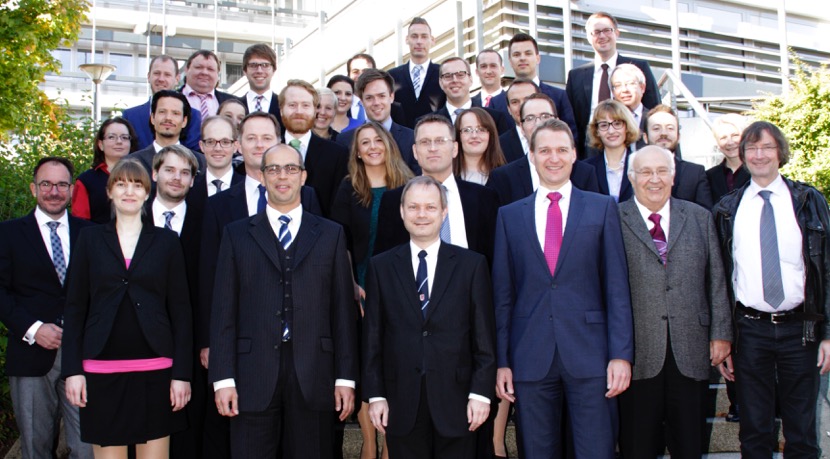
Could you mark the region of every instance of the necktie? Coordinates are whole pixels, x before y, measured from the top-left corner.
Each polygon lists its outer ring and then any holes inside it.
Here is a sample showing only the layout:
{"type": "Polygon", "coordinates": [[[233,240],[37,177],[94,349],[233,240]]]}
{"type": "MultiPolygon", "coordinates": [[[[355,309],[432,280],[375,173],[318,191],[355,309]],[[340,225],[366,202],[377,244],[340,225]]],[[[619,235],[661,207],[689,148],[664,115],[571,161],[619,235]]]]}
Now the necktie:
{"type": "Polygon", "coordinates": [[[661,217],[658,213],[653,213],[647,218],[654,223],[654,227],[649,232],[661,258],[662,263],[665,265],[667,260],[667,240],[664,232],[660,224],[661,217]]]}
{"type": "MultiPolygon", "coordinates": [[[[278,232],[278,239],[284,249],[287,249],[293,239],[288,226],[291,220],[290,216],[282,215],[277,219],[280,221],[281,225],[278,232]]],[[[284,316],[282,334],[282,341],[285,342],[291,340],[291,332],[289,312],[285,312],[284,316]]]]}
{"type": "Polygon", "coordinates": [[[209,116],[209,110],[207,102],[207,99],[211,97],[211,94],[197,94],[198,99],[199,97],[200,103],[200,112],[203,120],[209,116]]]}
{"type": "Polygon", "coordinates": [[[421,250],[418,255],[419,259],[419,263],[416,278],[417,289],[419,296],[419,300],[423,317],[426,318],[427,310],[427,306],[429,302],[429,290],[427,272],[427,267],[425,259],[428,253],[424,250],[421,250]]]}
{"type": "Polygon", "coordinates": [[[559,201],[563,196],[558,192],[552,192],[547,195],[551,202],[548,209],[547,222],[545,233],[545,241],[544,254],[552,276],[555,272],[559,252],[561,248],[563,233],[563,223],[561,210],[559,206],[559,201]]]}
{"type": "Polygon", "coordinates": [[[358,111],[357,115],[355,119],[361,123],[364,123],[366,119],[365,114],[365,109],[361,101],[359,101],[358,104],[358,111]]]}
{"type": "Polygon", "coordinates": [[[610,91],[608,70],[609,66],[605,63],[601,64],[602,71],[598,93],[598,102],[601,102],[605,100],[610,99],[610,91]]]}
{"type": "Polygon", "coordinates": [[[484,107],[489,107],[492,97],[491,95],[487,95],[484,102],[484,107]]]}
{"type": "Polygon", "coordinates": [[[459,115],[463,110],[464,109],[458,108],[454,110],[453,115],[454,115],[452,121],[454,125],[459,115]]]}
{"type": "Polygon", "coordinates": [[[221,179],[216,179],[211,182],[215,187],[216,188],[216,192],[218,192],[222,191],[222,187],[223,183],[221,179]]]}
{"type": "Polygon", "coordinates": [[[172,226],[171,223],[172,219],[175,215],[175,211],[164,211],[163,215],[165,219],[164,226],[164,228],[172,230],[172,226]]]}
{"type": "Polygon", "coordinates": [[[52,250],[52,260],[59,279],[62,285],[64,284],[66,273],[66,265],[61,241],[56,231],[61,222],[53,221],[46,224],[50,229],[50,239],[52,250]]]}
{"type": "Polygon", "coordinates": [[[293,139],[289,141],[289,145],[299,152],[300,152],[300,148],[301,144],[300,140],[296,139],[293,139]]]}
{"type": "Polygon", "coordinates": [[[413,71],[412,79],[413,83],[413,86],[416,98],[417,99],[419,98],[421,90],[421,65],[415,65],[413,71]]]}
{"type": "Polygon", "coordinates": [[[784,300],[784,295],[777,239],[777,234],[773,208],[769,200],[771,192],[767,190],[763,190],[758,193],[764,201],[760,219],[760,237],[761,255],[762,275],[764,295],[764,300],[776,310],[784,300]]]}
{"type": "MultiPolygon", "coordinates": [[[[440,239],[447,244],[451,244],[451,231],[449,217],[449,212],[446,217],[443,219],[439,234],[440,239]]],[[[445,192],[448,190],[444,187],[445,192]]]]}
{"type": "Polygon", "coordinates": [[[261,102],[265,96],[259,95],[255,97],[256,102],[255,103],[255,111],[262,111],[262,107],[261,102]]]}
{"type": "Polygon", "coordinates": [[[267,203],[266,193],[266,189],[262,184],[258,185],[259,194],[259,198],[257,204],[257,213],[264,211],[267,203]]]}

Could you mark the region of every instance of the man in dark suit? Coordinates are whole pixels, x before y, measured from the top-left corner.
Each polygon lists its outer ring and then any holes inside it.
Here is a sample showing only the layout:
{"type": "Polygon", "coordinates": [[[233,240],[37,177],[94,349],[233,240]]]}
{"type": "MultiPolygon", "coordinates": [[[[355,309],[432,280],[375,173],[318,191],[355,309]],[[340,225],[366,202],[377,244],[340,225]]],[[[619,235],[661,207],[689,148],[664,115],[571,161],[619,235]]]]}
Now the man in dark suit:
{"type": "Polygon", "coordinates": [[[352,276],[343,227],[305,211],[301,203],[301,187],[306,175],[299,152],[285,145],[277,145],[264,154],[261,170],[268,195],[266,211],[227,226],[221,245],[211,328],[211,355],[210,378],[214,385],[216,405],[221,415],[231,417],[232,457],[281,457],[289,459],[324,459],[332,457],[334,422],[331,411],[340,411],[340,421],[348,418],[354,407],[354,389],[359,374],[355,306],[353,302],[352,276]]]}
{"type": "MultiPolygon", "coordinates": [[[[526,154],[523,158],[493,170],[486,186],[498,192],[500,205],[506,205],[530,195],[538,188],[539,178],[530,156],[526,154]]],[[[526,138],[530,138],[538,125],[549,119],[556,118],[555,106],[552,100],[542,93],[532,93],[526,97],[519,110],[521,127],[526,138]]],[[[598,181],[593,167],[581,161],[576,161],[573,165],[570,175],[570,179],[574,186],[584,191],[599,192],[598,181]]]]}
{"type": "MultiPolygon", "coordinates": [[[[376,69],[377,67],[375,60],[371,55],[364,53],[359,53],[346,61],[347,75],[356,83],[358,79],[366,69],[376,69]]],[[[365,108],[357,92],[355,92],[349,114],[349,117],[357,120],[363,123],[367,120],[365,108]]],[[[400,103],[393,101],[391,105],[391,116],[392,120],[401,125],[405,124],[406,116],[400,103]]]]}
{"type": "Polygon", "coordinates": [[[251,113],[255,111],[265,111],[274,115],[278,121],[282,122],[277,95],[271,89],[271,82],[277,69],[276,54],[268,44],[258,43],[248,47],[243,55],[243,72],[248,81],[249,89],[245,95],[240,97],[246,109],[246,113],[251,113]]]}
{"type": "Polygon", "coordinates": [[[232,166],[233,155],[239,148],[237,129],[233,122],[227,117],[217,115],[208,118],[202,123],[201,130],[200,150],[204,152],[206,167],[204,174],[197,174],[194,178],[193,187],[187,196],[187,203],[203,208],[208,198],[244,180],[245,175],[235,171],[232,166]]]}
{"type": "Polygon", "coordinates": [[[561,414],[563,399],[567,401],[574,437],[576,457],[611,459],[614,455],[615,397],[628,388],[633,358],[633,335],[627,271],[617,207],[612,198],[579,190],[569,180],[571,166],[576,160],[576,150],[570,129],[563,121],[551,119],[539,126],[531,137],[531,155],[540,179],[540,186],[535,194],[500,209],[497,222],[493,268],[497,337],[497,392],[500,398],[516,403],[518,420],[522,430],[523,457],[530,459],[549,457],[561,448],[561,414]]]}
{"type": "MultiPolygon", "coordinates": [[[[151,60],[147,76],[151,91],[153,95],[160,90],[175,90],[179,82],[179,71],[177,61],[169,55],[158,55],[151,60]]],[[[122,113],[122,117],[130,122],[138,138],[138,148],[143,149],[153,144],[155,137],[150,121],[152,96],[146,103],[126,109],[122,113]]],[[[199,128],[201,121],[201,113],[195,112],[190,114],[187,130],[187,134],[183,141],[184,145],[192,150],[198,151],[199,145],[199,128]]]]}
{"type": "MultiPolygon", "coordinates": [[[[565,91],[559,88],[543,83],[538,76],[538,68],[541,58],[535,38],[525,33],[518,33],[511,38],[508,48],[509,60],[516,77],[531,80],[538,86],[539,90],[554,101],[558,117],[565,122],[575,132],[577,126],[572,108],[565,91]]],[[[505,93],[495,96],[491,101],[490,106],[494,109],[510,114],[509,103],[505,93]]]]}
{"type": "Polygon", "coordinates": [[[406,459],[447,458],[475,458],[476,438],[473,433],[488,418],[495,380],[495,335],[490,278],[487,261],[482,255],[442,242],[439,236],[443,220],[447,214],[447,197],[441,183],[428,175],[413,178],[404,188],[400,211],[411,241],[372,259],[367,277],[367,300],[363,326],[364,398],[370,401],[369,416],[376,428],[386,435],[391,457],[406,459]]]}
{"type": "Polygon", "coordinates": [[[65,158],[48,157],[38,160],[30,188],[38,203],[33,212],[21,218],[0,223],[0,320],[8,330],[5,372],[9,379],[11,400],[19,431],[22,456],[28,458],[54,458],[54,448],[57,443],[59,421],[62,417],[67,444],[71,451],[69,457],[75,459],[92,457],[92,446],[81,442],[78,408],[71,406],[66,398],[61,372],[61,350],[67,269],[71,250],[81,229],[91,223],[70,216],[66,209],[71,199],[73,164],[65,158]]]}
{"type": "MultiPolygon", "coordinates": [[[[646,78],[642,70],[633,64],[623,63],[616,66],[610,75],[610,82],[613,98],[626,106],[630,111],[636,124],[643,133],[646,129],[645,123],[646,113],[654,106],[646,106],[643,102],[646,86],[646,78]]],[[[636,149],[642,148],[646,143],[639,139],[636,145],[636,149]]]]}
{"type": "MultiPolygon", "coordinates": [[[[392,105],[395,100],[394,81],[389,73],[375,69],[365,69],[356,82],[355,93],[360,98],[366,110],[366,118],[371,121],[375,121],[384,126],[394,139],[404,160],[414,173],[419,174],[420,168],[413,155],[414,133],[412,129],[394,122],[391,115],[392,105]]],[[[350,148],[354,130],[350,130],[338,135],[336,142],[341,145],[350,148]]]]}
{"type": "Polygon", "coordinates": [[[713,207],[712,197],[705,171],[702,165],[685,161],[676,156],[679,149],[680,132],[678,119],[674,110],[665,105],[659,104],[647,112],[646,119],[647,130],[644,134],[644,138],[647,144],[660,146],[675,154],[675,175],[672,196],[679,199],[690,201],[709,209],[713,207]]]}
{"type": "Polygon", "coordinates": [[[481,89],[479,93],[472,97],[474,106],[489,107],[492,98],[503,92],[501,80],[504,73],[504,69],[502,57],[500,53],[492,49],[485,49],[478,54],[476,58],[476,72],[479,78],[481,85],[481,89]]]}
{"type": "MultiPolygon", "coordinates": [[[[440,85],[446,96],[446,104],[433,113],[447,117],[454,125],[458,115],[464,110],[474,107],[481,107],[480,101],[476,104],[470,97],[470,89],[472,82],[470,65],[466,60],[456,57],[450,57],[441,64],[439,72],[440,78],[440,85]]],[[[515,128],[515,124],[509,114],[489,108],[484,108],[493,119],[500,135],[515,128]]]]}
{"type": "MultiPolygon", "coordinates": [[[[416,144],[413,152],[425,175],[433,177],[446,187],[448,195],[448,216],[440,237],[443,241],[484,254],[490,260],[492,255],[493,231],[498,202],[495,192],[480,185],[456,179],[452,173],[452,162],[458,151],[454,129],[447,118],[433,114],[421,118],[416,126],[416,144]]],[[[387,191],[382,196],[378,213],[379,226],[375,244],[375,253],[380,253],[398,246],[409,240],[409,234],[406,229],[400,213],[400,205],[403,187],[387,191]]]]}
{"type": "Polygon", "coordinates": [[[410,52],[410,61],[389,71],[394,81],[394,92],[396,100],[402,105],[406,118],[405,126],[413,128],[417,120],[424,115],[433,112],[445,104],[445,96],[439,85],[439,66],[430,60],[430,49],[434,44],[434,38],[431,33],[431,29],[426,20],[420,17],[416,17],[410,23],[405,40],[410,52]]]}
{"type": "Polygon", "coordinates": [[[202,119],[217,114],[218,108],[224,101],[236,97],[232,95],[218,90],[220,62],[216,54],[209,50],[198,50],[191,55],[186,62],[185,68],[186,80],[181,91],[187,98],[193,110],[200,112],[202,119]]]}
{"type": "Polygon", "coordinates": [[[635,337],[634,345],[635,353],[631,386],[620,397],[620,451],[625,458],[658,457],[665,451],[662,432],[667,431],[666,442],[672,457],[695,459],[701,458],[706,416],[706,394],[712,366],[720,365],[730,352],[732,336],[731,310],[726,293],[726,281],[712,213],[700,206],[670,197],[674,169],[674,155],[660,147],[647,146],[631,154],[628,175],[634,189],[634,199],[622,202],[619,209],[629,275],[635,337]]]}
{"type": "Polygon", "coordinates": [[[591,15],[586,24],[586,32],[595,51],[594,61],[571,70],[568,75],[566,90],[575,114],[577,126],[576,135],[580,158],[584,158],[587,139],[586,130],[596,104],[600,101],[611,98],[610,75],[617,65],[627,63],[637,66],[645,76],[645,88],[642,102],[647,107],[654,107],[660,103],[657,84],[647,61],[622,56],[617,53],[616,42],[620,35],[617,19],[605,12],[598,12],[591,15]]]}
{"type": "Polygon", "coordinates": [[[521,120],[521,107],[523,102],[532,94],[541,92],[538,85],[531,80],[520,78],[513,80],[508,88],[504,93],[508,103],[508,110],[516,125],[514,129],[500,135],[499,140],[503,153],[507,162],[510,163],[526,157],[529,149],[527,139],[525,136],[521,120]]]}
{"type": "Polygon", "coordinates": [[[312,85],[302,80],[289,80],[279,95],[280,108],[283,118],[282,122],[285,129],[284,142],[299,151],[303,159],[307,175],[306,185],[315,189],[324,216],[328,216],[336,192],[342,180],[347,174],[348,149],[333,142],[315,135],[311,129],[314,124],[315,112],[319,99],[319,95],[312,85]]]}

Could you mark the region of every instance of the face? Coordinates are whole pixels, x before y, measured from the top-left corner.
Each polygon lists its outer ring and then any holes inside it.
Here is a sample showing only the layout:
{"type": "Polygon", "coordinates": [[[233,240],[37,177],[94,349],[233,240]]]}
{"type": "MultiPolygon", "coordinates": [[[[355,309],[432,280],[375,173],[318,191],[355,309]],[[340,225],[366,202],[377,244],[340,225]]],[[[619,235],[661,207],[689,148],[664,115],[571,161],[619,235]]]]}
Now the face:
{"type": "Polygon", "coordinates": [[[374,128],[365,128],[358,133],[357,142],[359,157],[366,166],[381,166],[385,164],[387,151],[380,135],[376,132],[374,128]]]}
{"type": "Polygon", "coordinates": [[[108,125],[104,132],[104,141],[98,140],[97,143],[100,150],[104,152],[105,161],[112,163],[116,162],[121,158],[128,154],[130,150],[131,144],[130,140],[126,140],[129,136],[129,131],[126,126],[117,122],[108,125]]]}
{"type": "Polygon", "coordinates": [[[531,151],[530,158],[534,165],[540,180],[540,184],[546,188],[554,190],[558,189],[569,180],[573,164],[576,159],[576,152],[567,134],[560,131],[554,132],[548,129],[544,129],[536,134],[535,150],[531,151]]]}
{"type": "Polygon", "coordinates": [[[187,118],[183,113],[183,104],[181,100],[171,97],[163,97],[158,99],[155,112],[150,114],[150,119],[151,123],[154,127],[156,135],[167,139],[178,139],[182,130],[187,123],[187,118]]]}
{"type": "Polygon", "coordinates": [[[657,145],[674,152],[679,140],[679,132],[676,118],[669,113],[659,112],[648,118],[647,134],[646,139],[648,144],[657,145]]]}
{"type": "MultiPolygon", "coordinates": [[[[284,169],[276,173],[265,171],[262,176],[262,182],[267,191],[269,205],[281,211],[291,210],[300,204],[301,194],[301,188],[307,178],[304,170],[292,175],[284,169]]],[[[281,145],[267,152],[266,166],[274,165],[283,166],[293,165],[301,166],[301,160],[296,150],[287,145],[281,145]]]]}
{"type": "Polygon", "coordinates": [[[187,84],[197,92],[204,94],[212,92],[218,83],[219,77],[218,63],[212,58],[199,55],[194,58],[186,70],[186,76],[187,84]]]}
{"type": "Polygon", "coordinates": [[[303,134],[307,132],[312,128],[314,121],[316,106],[315,108],[313,95],[305,89],[301,87],[292,86],[286,89],[285,96],[285,102],[281,109],[281,114],[284,125],[289,132],[297,134],[303,134]]]}
{"type": "Polygon", "coordinates": [[[390,91],[385,81],[378,79],[367,84],[363,92],[362,102],[366,110],[366,115],[370,120],[382,123],[390,117],[391,111],[391,105],[394,100],[394,96],[390,91]]]}
{"type": "Polygon", "coordinates": [[[487,52],[479,55],[476,72],[483,87],[493,87],[500,86],[504,68],[497,54],[493,52],[487,52]]]}
{"type": "Polygon", "coordinates": [[[533,132],[539,124],[553,117],[554,110],[547,101],[534,99],[526,103],[522,112],[521,113],[521,118],[524,119],[529,116],[533,116],[536,118],[532,121],[526,122],[522,121],[521,126],[526,138],[530,139],[533,132]]]}
{"type": "Polygon", "coordinates": [[[247,67],[243,68],[243,72],[246,76],[251,90],[258,94],[261,94],[270,89],[271,81],[275,73],[275,69],[268,59],[254,55],[249,61],[247,67]]]}
{"type": "Polygon", "coordinates": [[[233,104],[227,104],[219,114],[220,115],[229,118],[237,127],[240,122],[246,115],[245,110],[243,106],[239,104],[231,103],[233,104]]]}
{"type": "Polygon", "coordinates": [[[531,41],[514,43],[510,48],[509,61],[517,77],[528,78],[534,78],[536,75],[537,67],[540,62],[541,56],[536,51],[531,41]]]}
{"type": "Polygon", "coordinates": [[[152,94],[164,89],[169,90],[173,90],[177,85],[179,81],[179,77],[176,71],[173,61],[157,59],[153,64],[148,73],[148,82],[150,83],[152,94]]]}
{"type": "Polygon", "coordinates": [[[352,105],[353,91],[351,86],[345,82],[339,82],[332,85],[332,90],[335,94],[337,100],[336,108],[337,114],[344,114],[350,109],[352,105]]]}
{"type": "Polygon", "coordinates": [[[472,84],[472,80],[465,64],[461,61],[456,60],[442,65],[441,75],[439,79],[439,84],[441,88],[450,100],[462,100],[469,97],[470,88],[472,84]],[[466,74],[461,75],[462,72],[466,74]],[[446,79],[448,76],[449,80],[446,79]]]}
{"type": "Polygon", "coordinates": [[[438,239],[442,222],[447,212],[447,208],[442,208],[440,193],[437,187],[430,185],[416,185],[409,188],[403,200],[401,207],[401,216],[405,226],[413,241],[418,242],[430,243],[438,239]]]}
{"type": "Polygon", "coordinates": [[[351,61],[349,76],[352,80],[356,81],[358,77],[362,74],[365,69],[369,68],[373,68],[369,62],[366,59],[358,58],[351,61]]]}
{"type": "Polygon", "coordinates": [[[767,184],[777,177],[779,166],[779,149],[774,137],[766,131],[762,131],[758,141],[745,144],[745,164],[751,175],[754,180],[763,184],[767,184]]]}
{"type": "Polygon", "coordinates": [[[731,124],[727,124],[718,124],[715,130],[715,137],[718,148],[724,156],[731,159],[739,157],[739,146],[741,135],[741,133],[737,127],[731,124]]]}
{"type": "Polygon", "coordinates": [[[659,151],[646,148],[637,153],[633,167],[635,178],[633,185],[636,198],[639,202],[653,212],[660,210],[670,198],[673,181],[671,170],[673,164],[667,160],[666,156],[659,151]]]}
{"type": "Polygon", "coordinates": [[[617,71],[612,75],[611,82],[614,99],[619,101],[631,110],[636,109],[641,103],[645,88],[645,84],[639,82],[636,76],[624,71],[617,71]]]}
{"type": "Polygon", "coordinates": [[[244,126],[244,131],[241,135],[240,140],[240,150],[243,156],[243,160],[245,164],[246,170],[259,170],[262,163],[262,154],[269,148],[279,143],[279,138],[277,134],[276,129],[272,121],[263,117],[255,117],[247,120],[244,126]]]}
{"type": "Polygon", "coordinates": [[[457,143],[450,140],[452,135],[448,127],[442,123],[432,122],[421,125],[416,133],[415,144],[413,148],[415,158],[422,169],[425,175],[429,175],[441,180],[447,176],[452,170],[452,160],[457,156],[457,143]],[[443,145],[439,145],[442,139],[446,139],[443,145]]]}
{"type": "Polygon", "coordinates": [[[597,131],[602,143],[606,149],[616,148],[624,145],[627,132],[626,131],[626,127],[624,123],[620,128],[615,128],[612,123],[616,120],[608,115],[603,115],[597,122],[603,123],[608,123],[607,130],[603,131],[598,127],[597,131]]]}
{"type": "Polygon", "coordinates": [[[49,162],[43,164],[39,169],[33,183],[30,184],[30,190],[36,199],[38,207],[45,213],[54,219],[60,218],[68,205],[72,194],[71,175],[65,166],[59,163],[53,162],[49,162]],[[62,191],[55,185],[66,186],[67,188],[62,191]],[[48,190],[44,190],[48,185],[52,185],[48,190]],[[40,189],[42,185],[44,189],[40,189]]]}
{"type": "Polygon", "coordinates": [[[158,171],[153,171],[153,179],[157,184],[157,191],[158,195],[168,201],[178,203],[184,200],[193,183],[193,173],[187,161],[175,154],[168,153],[160,166],[158,171]]]}
{"type": "Polygon", "coordinates": [[[214,121],[204,128],[204,136],[200,142],[201,151],[204,153],[207,164],[211,169],[218,170],[223,170],[231,164],[233,153],[239,149],[239,142],[233,139],[233,133],[231,128],[227,123],[219,121],[214,121]],[[229,146],[222,146],[221,141],[230,141],[229,146]],[[208,146],[207,142],[215,143],[213,147],[208,146]]]}
{"type": "Polygon", "coordinates": [[[460,131],[460,139],[463,151],[465,155],[475,156],[479,156],[483,155],[487,148],[490,136],[489,132],[482,126],[475,114],[468,112],[463,115],[459,123],[460,131]]]}
{"type": "Polygon", "coordinates": [[[107,193],[117,213],[123,215],[139,215],[145,202],[149,197],[148,193],[141,183],[137,182],[129,182],[121,180],[114,183],[107,193]]]}
{"type": "Polygon", "coordinates": [[[534,86],[530,84],[518,84],[509,89],[507,96],[509,107],[508,107],[512,117],[517,124],[521,124],[521,116],[520,112],[521,106],[525,99],[530,95],[536,92],[536,90],[534,86]]]}
{"type": "Polygon", "coordinates": [[[314,126],[318,129],[327,129],[331,124],[335,115],[335,101],[333,97],[327,95],[320,97],[320,102],[316,107],[314,126]]]}
{"type": "Polygon", "coordinates": [[[609,18],[600,17],[593,19],[586,24],[586,29],[590,42],[596,53],[604,57],[610,57],[616,50],[616,41],[619,37],[620,33],[614,26],[613,22],[609,18]]]}
{"type": "Polygon", "coordinates": [[[429,58],[430,47],[434,44],[434,40],[431,34],[429,27],[423,24],[415,24],[410,27],[405,41],[409,48],[411,57],[415,61],[420,62],[429,58]]]}

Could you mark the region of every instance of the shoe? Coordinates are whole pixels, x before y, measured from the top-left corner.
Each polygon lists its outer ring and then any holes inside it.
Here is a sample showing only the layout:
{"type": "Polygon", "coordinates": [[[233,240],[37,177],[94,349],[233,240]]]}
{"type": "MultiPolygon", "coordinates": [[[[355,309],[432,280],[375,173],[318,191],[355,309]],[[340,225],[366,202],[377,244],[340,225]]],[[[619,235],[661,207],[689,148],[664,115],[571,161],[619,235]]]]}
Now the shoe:
{"type": "Polygon", "coordinates": [[[731,405],[729,411],[725,419],[727,423],[728,422],[739,422],[740,420],[739,410],[737,405],[731,405]]]}

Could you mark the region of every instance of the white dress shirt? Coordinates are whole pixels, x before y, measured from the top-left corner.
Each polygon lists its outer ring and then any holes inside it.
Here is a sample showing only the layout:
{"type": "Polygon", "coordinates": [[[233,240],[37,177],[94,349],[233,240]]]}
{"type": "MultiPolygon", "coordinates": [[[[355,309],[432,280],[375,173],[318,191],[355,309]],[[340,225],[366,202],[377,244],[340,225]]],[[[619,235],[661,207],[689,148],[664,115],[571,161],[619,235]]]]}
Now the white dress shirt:
{"type": "MultiPolygon", "coordinates": [[[[267,112],[269,111],[273,94],[273,91],[267,90],[262,94],[261,93],[262,99],[260,103],[262,111],[267,112]]],[[[246,100],[248,108],[248,112],[252,114],[255,110],[256,104],[256,98],[261,95],[249,90],[246,94],[246,100]]]]}
{"type": "Polygon", "coordinates": [[[796,217],[789,189],[780,175],[769,185],[763,189],[753,180],[744,192],[735,216],[732,248],[734,265],[732,282],[737,300],[746,306],[761,311],[771,313],[782,312],[792,309],[804,302],[805,272],[802,256],[802,233],[796,217]],[[785,297],[779,308],[775,309],[764,300],[760,242],[760,219],[764,201],[759,192],[765,189],[771,191],[770,200],[774,213],[783,286],[785,297]]]}
{"type": "Polygon", "coordinates": [[[232,167],[221,177],[216,177],[208,168],[206,171],[206,179],[207,193],[208,197],[212,196],[219,191],[214,184],[213,181],[219,179],[222,183],[222,191],[227,190],[232,184],[232,180],[234,172],[232,167]]]}
{"type": "Polygon", "coordinates": [[[441,184],[447,189],[448,207],[448,218],[450,226],[450,235],[452,244],[458,246],[469,249],[466,231],[464,215],[464,211],[459,192],[457,183],[455,179],[454,175],[450,174],[446,180],[441,184]]]}
{"type": "Polygon", "coordinates": [[[618,53],[615,52],[613,56],[606,61],[602,61],[599,55],[595,55],[594,62],[594,68],[591,99],[591,117],[595,109],[598,104],[599,88],[602,72],[601,65],[604,63],[608,65],[607,74],[608,72],[609,92],[613,99],[613,93],[610,89],[610,80],[612,71],[615,69],[618,57],[618,53]]]}
{"type": "MultiPolygon", "coordinates": [[[[51,262],[53,254],[51,239],[51,230],[47,224],[48,222],[57,221],[61,224],[56,228],[56,232],[60,241],[66,268],[69,266],[70,246],[68,219],[68,214],[65,210],[61,217],[55,220],[42,211],[39,206],[35,208],[34,215],[51,262]]],[[[43,322],[37,319],[30,327],[24,335],[22,339],[30,345],[35,344],[35,335],[43,322]]]]}
{"type": "Polygon", "coordinates": [[[451,118],[451,122],[455,125],[456,120],[457,116],[455,111],[460,109],[464,110],[468,109],[472,107],[472,101],[468,99],[466,103],[459,107],[454,107],[448,100],[446,103],[446,107],[448,111],[451,118]]]}
{"type": "MultiPolygon", "coordinates": [[[[671,200],[669,199],[657,213],[660,217],[660,225],[666,238],[667,243],[669,239],[670,217],[670,204],[671,200]]],[[[650,231],[654,228],[655,224],[649,218],[653,212],[639,202],[635,197],[635,203],[646,224],[647,229],[650,231]]]]}
{"type": "Polygon", "coordinates": [[[165,219],[164,212],[170,211],[175,212],[171,220],[171,229],[177,233],[180,237],[187,209],[187,205],[185,200],[182,200],[178,205],[171,209],[169,209],[162,204],[157,197],[153,200],[152,206],[153,220],[155,227],[164,228],[165,224],[165,219]]]}
{"type": "Polygon", "coordinates": [[[310,129],[308,132],[299,137],[294,136],[294,135],[287,131],[285,133],[285,144],[289,145],[291,140],[295,139],[300,141],[300,145],[299,150],[301,155],[304,163],[306,158],[310,140],[311,140],[312,132],[310,129]]]}
{"type": "Polygon", "coordinates": [[[562,196],[559,201],[559,205],[562,215],[562,224],[563,238],[565,233],[569,208],[570,199],[572,195],[572,183],[568,181],[557,190],[550,190],[540,185],[536,192],[534,208],[535,212],[535,224],[538,241],[544,253],[545,243],[545,235],[547,224],[547,215],[551,202],[547,195],[551,192],[559,192],[562,196]]]}
{"type": "MultiPolygon", "coordinates": [[[[257,214],[258,205],[260,193],[258,188],[261,182],[251,177],[246,175],[245,182],[245,190],[248,212],[248,216],[252,216],[257,214]]],[[[267,190],[266,192],[266,206],[267,204],[267,190]]]]}
{"type": "Polygon", "coordinates": [[[619,197],[623,175],[624,167],[627,156],[623,154],[619,164],[609,164],[607,155],[603,151],[603,157],[606,169],[606,177],[609,188],[609,195],[613,197],[619,203],[619,197]]]}
{"type": "MultiPolygon", "coordinates": [[[[421,69],[420,77],[421,93],[423,93],[424,84],[426,79],[427,73],[429,69],[431,63],[431,59],[427,59],[426,61],[420,64],[415,64],[410,59],[409,64],[409,72],[411,80],[414,87],[414,69],[416,65],[420,65],[421,69]]],[[[420,94],[416,94],[417,98],[420,98],[420,94]]]]}
{"type": "Polygon", "coordinates": [[[481,101],[482,107],[486,107],[486,103],[488,95],[491,99],[505,91],[503,90],[505,89],[501,88],[501,87],[494,92],[492,93],[488,93],[482,86],[482,88],[479,93],[481,97],[481,101]]]}
{"type": "MultiPolygon", "coordinates": [[[[157,153],[164,147],[163,147],[154,140],[154,141],[152,144],[156,154],[157,153]]],[[[172,145],[180,145],[180,143],[181,142],[177,141],[172,145]]]]}

